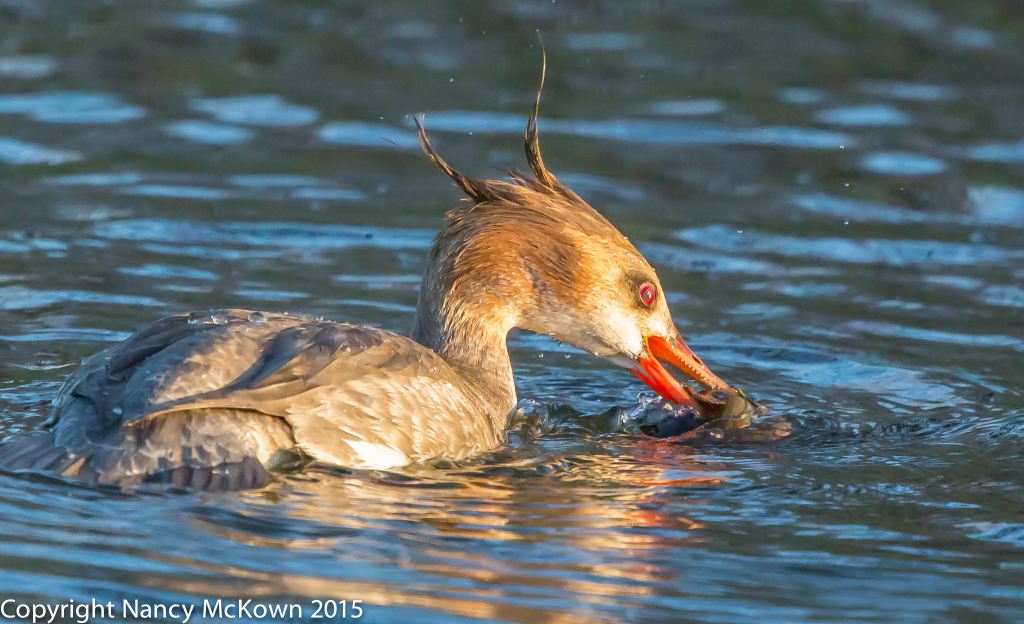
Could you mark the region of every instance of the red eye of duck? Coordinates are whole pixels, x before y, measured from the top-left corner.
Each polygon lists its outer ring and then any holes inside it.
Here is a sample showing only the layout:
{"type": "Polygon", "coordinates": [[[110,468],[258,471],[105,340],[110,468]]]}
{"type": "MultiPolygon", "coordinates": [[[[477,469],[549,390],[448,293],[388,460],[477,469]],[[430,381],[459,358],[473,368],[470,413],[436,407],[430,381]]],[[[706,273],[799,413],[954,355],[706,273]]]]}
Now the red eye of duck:
{"type": "Polygon", "coordinates": [[[656,301],[657,291],[653,285],[649,283],[642,284],[638,291],[640,299],[645,306],[652,307],[656,301]]]}

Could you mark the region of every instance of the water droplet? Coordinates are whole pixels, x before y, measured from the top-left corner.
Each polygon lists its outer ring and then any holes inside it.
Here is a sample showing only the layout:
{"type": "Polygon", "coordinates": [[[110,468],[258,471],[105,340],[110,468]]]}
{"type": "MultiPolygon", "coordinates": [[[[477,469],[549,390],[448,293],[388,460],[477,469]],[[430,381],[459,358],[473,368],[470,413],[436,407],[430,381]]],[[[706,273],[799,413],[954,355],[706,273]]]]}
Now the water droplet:
{"type": "Polygon", "coordinates": [[[544,357],[544,353],[540,353],[538,356],[539,358],[543,358],[544,357]]]}
{"type": "Polygon", "coordinates": [[[195,324],[200,323],[203,319],[196,313],[194,312],[189,314],[187,321],[188,324],[195,324]]]}
{"type": "Polygon", "coordinates": [[[214,323],[219,325],[222,324],[226,324],[229,320],[227,315],[222,312],[216,312],[211,315],[211,319],[214,323]]]}
{"type": "Polygon", "coordinates": [[[116,407],[112,409],[113,414],[119,416],[123,415],[123,409],[119,407],[116,407]]]}
{"type": "Polygon", "coordinates": [[[265,316],[262,312],[254,311],[249,313],[247,318],[250,322],[261,323],[268,321],[265,316]]]}
{"type": "Polygon", "coordinates": [[[571,354],[567,354],[569,353],[565,354],[565,359],[569,359],[571,358],[571,354]]]}

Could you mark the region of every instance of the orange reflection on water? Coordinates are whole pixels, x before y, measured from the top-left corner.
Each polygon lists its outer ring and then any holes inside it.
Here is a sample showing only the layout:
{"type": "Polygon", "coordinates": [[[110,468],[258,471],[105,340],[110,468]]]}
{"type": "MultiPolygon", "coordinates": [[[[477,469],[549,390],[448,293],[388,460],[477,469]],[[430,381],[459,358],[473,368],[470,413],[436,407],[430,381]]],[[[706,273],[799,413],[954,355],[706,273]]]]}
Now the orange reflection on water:
{"type": "MultiPolygon", "coordinates": [[[[731,476],[725,465],[688,448],[658,440],[638,440],[626,445],[620,438],[613,447],[589,454],[499,462],[480,462],[440,468],[420,466],[401,472],[306,472],[265,491],[243,495],[250,508],[226,519],[215,517],[192,520],[219,539],[288,551],[319,550],[336,553],[338,567],[324,569],[323,576],[274,574],[235,567],[217,567],[218,574],[245,580],[247,595],[360,598],[371,604],[422,608],[450,614],[518,622],[585,623],[608,620],[608,613],[651,597],[681,590],[666,588],[674,573],[664,554],[698,548],[707,541],[701,522],[689,518],[684,510],[702,502],[686,490],[720,487],[731,476]],[[370,582],[343,578],[348,570],[402,570],[403,581],[370,582]],[[557,606],[542,609],[529,605],[548,596],[561,596],[557,606]],[[496,547],[500,542],[521,547],[496,547]],[[376,542],[385,534],[389,543],[376,542]]],[[[183,592],[224,596],[231,581],[173,577],[183,592]]]]}

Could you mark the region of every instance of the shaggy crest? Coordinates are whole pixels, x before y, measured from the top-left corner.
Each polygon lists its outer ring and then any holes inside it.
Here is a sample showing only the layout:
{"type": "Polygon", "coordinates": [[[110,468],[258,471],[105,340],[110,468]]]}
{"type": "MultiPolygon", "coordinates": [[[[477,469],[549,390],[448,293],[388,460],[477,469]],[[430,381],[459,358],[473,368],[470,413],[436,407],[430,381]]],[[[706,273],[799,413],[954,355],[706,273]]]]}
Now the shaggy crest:
{"type": "Polygon", "coordinates": [[[523,203],[531,198],[530,191],[551,197],[560,197],[570,201],[586,205],[574,192],[564,185],[545,167],[541,154],[537,124],[541,94],[543,90],[546,74],[546,55],[545,53],[542,68],[542,75],[535,105],[529,117],[524,135],[526,158],[534,178],[530,178],[520,172],[508,171],[512,183],[501,181],[476,179],[465,176],[448,165],[430,144],[420,118],[414,118],[418,131],[420,145],[432,163],[449,176],[465,192],[476,207],[482,204],[503,202],[514,203],[523,203]]]}

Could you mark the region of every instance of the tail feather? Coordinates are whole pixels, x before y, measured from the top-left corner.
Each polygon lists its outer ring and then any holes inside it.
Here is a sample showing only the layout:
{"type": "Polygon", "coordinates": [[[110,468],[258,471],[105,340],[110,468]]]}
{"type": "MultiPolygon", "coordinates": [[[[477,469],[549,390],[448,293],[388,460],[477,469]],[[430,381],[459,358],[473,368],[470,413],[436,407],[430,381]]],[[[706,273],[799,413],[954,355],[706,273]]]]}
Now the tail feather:
{"type": "Polygon", "coordinates": [[[66,449],[56,446],[54,433],[46,431],[39,431],[16,436],[0,445],[0,468],[11,471],[29,470],[38,471],[57,471],[66,460],[70,459],[69,453],[66,449]]]}

